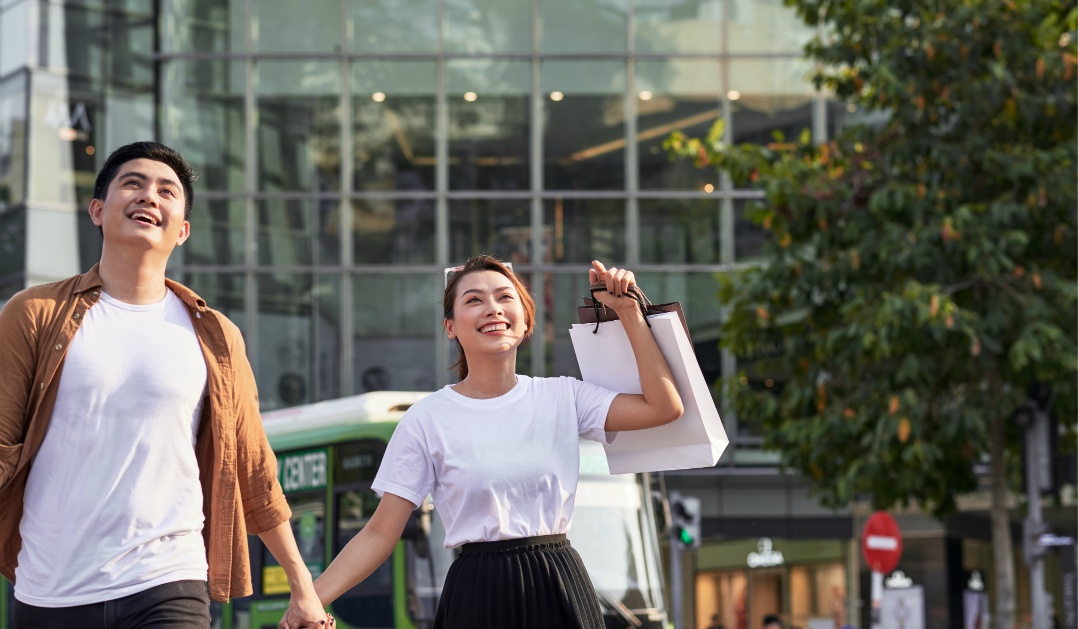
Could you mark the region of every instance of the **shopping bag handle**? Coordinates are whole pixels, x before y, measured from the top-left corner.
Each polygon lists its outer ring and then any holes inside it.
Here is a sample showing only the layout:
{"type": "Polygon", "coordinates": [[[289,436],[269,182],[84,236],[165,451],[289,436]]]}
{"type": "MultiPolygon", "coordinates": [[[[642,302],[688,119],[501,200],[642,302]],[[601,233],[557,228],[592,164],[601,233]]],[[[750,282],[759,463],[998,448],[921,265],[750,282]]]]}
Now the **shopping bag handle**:
{"type": "MultiPolygon", "coordinates": [[[[651,325],[647,318],[648,312],[648,307],[652,303],[642,291],[637,284],[634,283],[629,285],[626,294],[637,302],[645,322],[650,330],[651,325]]],[[[589,289],[592,297],[586,301],[590,300],[595,316],[595,327],[592,334],[597,334],[600,321],[599,310],[601,306],[605,310],[606,306],[594,297],[594,293],[608,291],[606,283],[601,281],[590,284],[589,289]]]]}

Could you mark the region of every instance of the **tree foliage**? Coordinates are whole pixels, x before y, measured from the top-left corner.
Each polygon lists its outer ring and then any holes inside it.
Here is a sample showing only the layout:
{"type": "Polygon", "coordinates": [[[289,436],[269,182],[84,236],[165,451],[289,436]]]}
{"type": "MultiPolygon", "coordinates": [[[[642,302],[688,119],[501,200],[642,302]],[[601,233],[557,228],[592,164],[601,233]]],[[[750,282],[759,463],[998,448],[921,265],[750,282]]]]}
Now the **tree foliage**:
{"type": "Polygon", "coordinates": [[[956,497],[977,487],[973,466],[988,450],[991,423],[1006,420],[1017,444],[1017,428],[1008,421],[1034,382],[1050,382],[1055,393],[1054,412],[1074,433],[1078,368],[1078,300],[1076,52],[1078,12],[1073,3],[1054,0],[980,0],[921,2],[882,0],[786,0],[820,34],[805,50],[819,64],[815,84],[865,111],[885,113],[882,124],[850,129],[828,143],[814,143],[807,131],[794,141],[779,137],[770,146],[725,144],[721,122],[706,139],[672,135],[666,145],[677,156],[729,172],[736,183],[761,188],[767,197],[749,210],[752,218],[767,231],[762,266],[725,278],[719,295],[729,310],[722,343],[739,356],[763,357],[757,364],[778,386],[752,386],[746,373],[724,387],[739,417],[756,419],[764,427],[765,447],[781,452],[783,463],[813,479],[825,504],[843,505],[855,497],[870,497],[878,509],[913,500],[941,515],[954,509],[956,497]]]}

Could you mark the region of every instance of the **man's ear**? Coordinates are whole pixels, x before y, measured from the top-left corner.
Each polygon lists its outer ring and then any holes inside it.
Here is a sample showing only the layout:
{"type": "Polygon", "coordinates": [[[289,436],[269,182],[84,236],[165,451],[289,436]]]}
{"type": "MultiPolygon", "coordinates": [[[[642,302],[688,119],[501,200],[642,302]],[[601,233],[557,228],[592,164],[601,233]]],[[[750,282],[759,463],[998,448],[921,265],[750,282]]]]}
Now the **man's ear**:
{"type": "Polygon", "coordinates": [[[182,227],[181,231],[178,237],[176,245],[181,247],[190,236],[191,229],[189,221],[184,221],[182,227]]]}
{"type": "Polygon", "coordinates": [[[102,212],[103,214],[103,201],[95,198],[91,200],[88,209],[89,214],[94,225],[100,227],[101,227],[103,223],[102,212]]]}

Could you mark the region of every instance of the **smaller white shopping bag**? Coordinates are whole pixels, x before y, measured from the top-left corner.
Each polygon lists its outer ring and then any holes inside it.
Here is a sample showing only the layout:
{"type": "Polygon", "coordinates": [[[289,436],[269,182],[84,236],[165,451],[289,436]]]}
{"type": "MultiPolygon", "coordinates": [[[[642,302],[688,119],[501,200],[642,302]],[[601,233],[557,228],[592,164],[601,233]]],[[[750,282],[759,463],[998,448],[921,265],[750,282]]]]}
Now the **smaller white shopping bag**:
{"type": "MultiPolygon", "coordinates": [[[[703,376],[687,334],[677,314],[671,312],[647,316],[653,336],[669,365],[685,409],[681,418],[669,424],[644,430],[619,432],[611,443],[604,444],[611,474],[661,471],[710,467],[716,464],[729,442],[708,385],[703,376]]],[[[635,356],[621,322],[614,320],[595,323],[574,324],[569,331],[583,380],[623,393],[642,393],[635,356]]]]}

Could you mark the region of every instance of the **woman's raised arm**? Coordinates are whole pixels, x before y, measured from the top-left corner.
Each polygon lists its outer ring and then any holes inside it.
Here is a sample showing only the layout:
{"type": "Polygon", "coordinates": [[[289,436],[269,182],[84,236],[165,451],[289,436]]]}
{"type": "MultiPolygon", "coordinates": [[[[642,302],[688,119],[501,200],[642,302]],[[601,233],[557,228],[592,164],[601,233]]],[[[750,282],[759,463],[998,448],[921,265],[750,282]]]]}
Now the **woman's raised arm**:
{"type": "Polygon", "coordinates": [[[614,400],[608,412],[605,428],[609,432],[645,429],[669,423],[680,417],[684,409],[683,404],[667,362],[655,341],[636,300],[626,294],[629,287],[635,283],[635,277],[632,272],[614,267],[608,269],[597,259],[589,271],[589,283],[604,282],[608,292],[597,291],[594,296],[604,305],[614,309],[626,332],[634,352],[641,382],[641,394],[619,394],[614,400]]]}

